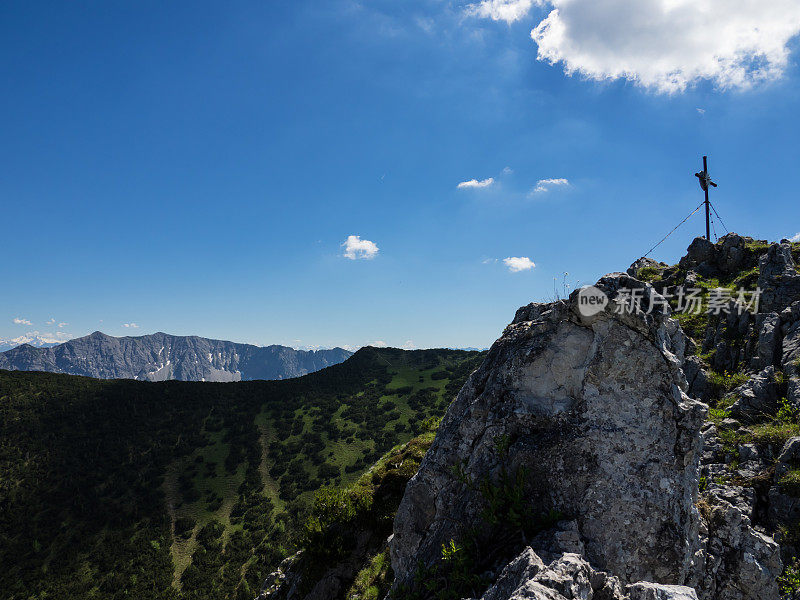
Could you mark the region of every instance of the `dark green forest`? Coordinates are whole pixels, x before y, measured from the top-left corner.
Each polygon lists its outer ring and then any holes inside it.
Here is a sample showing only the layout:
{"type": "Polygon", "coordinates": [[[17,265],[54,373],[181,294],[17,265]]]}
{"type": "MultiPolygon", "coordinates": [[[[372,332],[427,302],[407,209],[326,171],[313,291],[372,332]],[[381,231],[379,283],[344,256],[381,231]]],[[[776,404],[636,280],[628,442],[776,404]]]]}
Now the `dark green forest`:
{"type": "Polygon", "coordinates": [[[343,363],[297,379],[219,384],[169,381],[153,383],[124,380],[100,380],[60,374],[0,371],[0,566],[0,599],[90,598],[187,599],[253,599],[270,572],[299,546],[317,488],[352,484],[387,451],[424,431],[433,418],[440,417],[465,380],[482,359],[483,353],[449,350],[410,351],[365,348],[343,363]]]}

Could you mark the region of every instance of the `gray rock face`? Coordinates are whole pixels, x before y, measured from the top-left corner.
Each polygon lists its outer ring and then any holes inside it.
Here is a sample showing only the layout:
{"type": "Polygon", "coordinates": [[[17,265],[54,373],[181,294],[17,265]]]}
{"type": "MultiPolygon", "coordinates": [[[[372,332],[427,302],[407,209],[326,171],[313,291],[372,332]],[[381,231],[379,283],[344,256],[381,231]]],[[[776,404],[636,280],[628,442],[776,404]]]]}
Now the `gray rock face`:
{"type": "Polygon", "coordinates": [[[791,247],[789,243],[771,245],[768,252],[759,259],[759,275],[758,284],[762,291],[761,309],[763,312],[780,311],[787,307],[794,302],[800,299],[800,275],[797,271],[795,263],[791,253],[791,247]]]}
{"type": "Polygon", "coordinates": [[[731,393],[738,398],[731,407],[730,411],[733,416],[747,423],[756,422],[777,413],[777,404],[780,390],[776,378],[776,369],[772,366],[768,366],[763,371],[751,377],[731,393]]]}
{"type": "Polygon", "coordinates": [[[756,315],[756,328],[758,332],[756,354],[751,360],[751,367],[759,370],[771,365],[779,364],[781,333],[781,321],[779,313],[763,313],[756,315]]]}
{"type": "Polygon", "coordinates": [[[567,301],[523,307],[490,351],[483,365],[471,376],[448,411],[417,475],[410,481],[396,517],[390,556],[397,581],[404,582],[413,576],[419,559],[430,565],[440,553],[441,545],[478,523],[482,502],[477,491],[463,484],[453,470],[458,465],[476,480],[496,480],[504,459],[510,469],[527,468],[526,493],[533,511],[543,513],[555,508],[576,521],[589,562],[629,583],[642,580],[681,584],[687,581],[699,540],[696,502],[701,426],[707,407],[685,395],[686,381],[680,368],[686,341],[676,322],[661,313],[616,314],[619,288],[644,287],[649,299],[658,300],[651,287],[619,272],[605,277],[596,285],[611,298],[602,313],[587,318],[578,312],[576,293],[567,301]],[[508,439],[506,459],[498,450],[497,439],[508,439]]]}
{"type": "Polygon", "coordinates": [[[124,337],[118,338],[96,332],[88,336],[72,340],[51,348],[36,348],[24,345],[0,354],[0,369],[55,372],[109,379],[124,378],[154,381],[172,380],[221,382],[260,379],[282,379],[299,376],[345,361],[352,353],[340,348],[331,350],[301,351],[278,345],[263,347],[190,336],[174,336],[161,333],[137,337],[124,337]]]}
{"type": "Polygon", "coordinates": [[[787,400],[795,407],[800,409],[800,300],[781,312],[782,329],[783,337],[781,351],[781,362],[784,372],[788,378],[787,400]]]}
{"type": "Polygon", "coordinates": [[[694,589],[684,586],[661,585],[650,583],[642,582],[628,586],[627,590],[631,600],[697,600],[697,595],[694,589]]]}
{"type": "Polygon", "coordinates": [[[639,582],[629,585],[624,589],[618,578],[605,572],[596,570],[579,554],[565,553],[546,565],[531,548],[527,548],[507,565],[494,585],[482,596],[481,600],[699,600],[693,588],[684,586],[664,585],[647,582],[639,582]]]}
{"type": "Polygon", "coordinates": [[[648,258],[643,257],[636,260],[625,272],[632,277],[636,277],[642,268],[652,268],[660,271],[669,266],[665,263],[648,258]]]}
{"type": "Polygon", "coordinates": [[[700,597],[718,600],[779,600],[777,578],[783,570],[779,546],[773,539],[753,529],[749,518],[738,508],[712,491],[704,497],[708,510],[703,519],[704,526],[702,531],[703,547],[697,556],[700,578],[696,585],[700,597]]]}
{"type": "Polygon", "coordinates": [[[703,275],[708,272],[714,270],[716,265],[716,251],[715,244],[701,237],[696,237],[687,249],[687,254],[680,260],[679,265],[683,270],[693,270],[703,275]]]}
{"type": "Polygon", "coordinates": [[[744,269],[751,264],[752,258],[747,249],[747,240],[753,241],[751,238],[745,238],[735,233],[730,233],[720,238],[717,245],[701,237],[695,238],[687,250],[687,254],[680,260],[679,267],[685,271],[693,271],[705,277],[717,275],[731,275],[744,269]]]}

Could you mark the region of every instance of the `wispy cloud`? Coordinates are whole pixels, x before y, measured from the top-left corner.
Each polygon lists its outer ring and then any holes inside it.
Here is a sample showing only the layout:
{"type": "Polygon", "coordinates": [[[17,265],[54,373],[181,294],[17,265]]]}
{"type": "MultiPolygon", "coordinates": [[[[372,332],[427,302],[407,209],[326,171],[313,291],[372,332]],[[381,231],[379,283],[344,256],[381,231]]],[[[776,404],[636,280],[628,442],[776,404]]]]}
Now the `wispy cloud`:
{"type": "Polygon", "coordinates": [[[62,323],[58,323],[58,327],[61,328],[63,328],[69,324],[70,323],[64,322],[60,322],[62,323]]]}
{"type": "Polygon", "coordinates": [[[378,254],[379,250],[378,246],[370,240],[362,239],[357,235],[349,235],[345,241],[341,245],[344,249],[343,256],[351,260],[364,259],[372,259],[378,254]]]}
{"type": "Polygon", "coordinates": [[[456,189],[475,189],[486,188],[490,186],[494,183],[495,179],[491,177],[486,179],[481,180],[473,179],[466,181],[459,182],[456,189]]]}
{"type": "Polygon", "coordinates": [[[538,194],[547,192],[554,188],[570,186],[568,179],[562,178],[549,178],[547,179],[542,179],[538,180],[536,185],[531,193],[538,194]]]}
{"type": "Polygon", "coordinates": [[[527,16],[534,4],[542,4],[542,2],[531,0],[484,0],[474,4],[468,5],[466,9],[466,14],[484,18],[489,18],[496,21],[504,21],[510,24],[527,16]]]}
{"type": "Polygon", "coordinates": [[[697,114],[704,115],[706,112],[707,111],[703,108],[697,107],[696,110],[699,113],[697,114]]]}
{"type": "Polygon", "coordinates": [[[507,166],[503,168],[502,173],[502,174],[507,175],[509,175],[513,173],[513,169],[511,167],[507,166]]]}
{"type": "Polygon", "coordinates": [[[139,328],[139,325],[135,323],[131,322],[132,323],[123,323],[122,327],[123,326],[125,328],[139,328]]]}
{"type": "Polygon", "coordinates": [[[800,242],[800,231],[793,236],[788,239],[792,242],[800,242]]]}
{"type": "Polygon", "coordinates": [[[518,272],[531,270],[535,268],[536,264],[527,257],[508,257],[503,259],[503,263],[507,266],[510,272],[518,272]]]}
{"type": "Polygon", "coordinates": [[[33,324],[30,320],[23,318],[17,317],[13,319],[13,323],[21,325],[27,325],[29,326],[33,324]]]}
{"type": "Polygon", "coordinates": [[[52,318],[45,322],[45,325],[50,326],[54,325],[56,322],[54,318],[52,318]]]}

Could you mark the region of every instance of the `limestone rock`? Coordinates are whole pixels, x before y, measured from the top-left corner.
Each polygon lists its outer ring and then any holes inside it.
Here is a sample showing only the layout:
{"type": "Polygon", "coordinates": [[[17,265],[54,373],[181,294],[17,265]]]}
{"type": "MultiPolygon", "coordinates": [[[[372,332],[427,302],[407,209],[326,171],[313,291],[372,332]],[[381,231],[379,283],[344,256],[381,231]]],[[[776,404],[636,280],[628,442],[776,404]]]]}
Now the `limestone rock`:
{"type": "Polygon", "coordinates": [[[627,586],[627,591],[631,600],[698,600],[697,594],[693,588],[684,586],[662,585],[644,582],[641,582],[627,586]]]}
{"type": "Polygon", "coordinates": [[[409,483],[395,520],[394,535],[390,548],[396,581],[407,582],[415,573],[418,560],[431,565],[439,555],[442,544],[479,525],[483,501],[476,490],[464,484],[455,469],[460,469],[475,481],[496,481],[503,461],[512,472],[521,467],[527,468],[526,495],[532,509],[541,514],[555,508],[576,521],[588,561],[630,583],[643,580],[680,584],[687,580],[699,539],[696,500],[701,425],[707,408],[684,394],[687,384],[680,368],[686,341],[676,322],[660,310],[617,313],[623,288],[643,288],[649,306],[661,305],[652,287],[619,272],[602,278],[597,285],[611,300],[603,312],[589,317],[579,314],[576,293],[567,301],[524,306],[491,349],[483,365],[470,377],[447,413],[417,475],[409,483]],[[505,455],[498,448],[501,439],[509,441],[505,455]]]}
{"type": "Polygon", "coordinates": [[[791,245],[787,243],[771,245],[767,253],[759,259],[759,273],[758,286],[762,289],[761,312],[781,311],[796,301],[800,299],[800,273],[797,272],[795,263],[791,253],[791,245]]]}
{"type": "Polygon", "coordinates": [[[716,267],[716,249],[714,244],[702,237],[695,238],[687,249],[687,254],[680,260],[679,265],[682,270],[693,270],[703,275],[709,271],[713,272],[716,267]]]}
{"type": "Polygon", "coordinates": [[[697,595],[691,587],[639,582],[628,586],[626,591],[617,578],[605,572],[596,570],[584,559],[577,554],[565,553],[545,566],[539,556],[530,548],[526,548],[519,556],[509,563],[493,586],[482,596],[482,600],[699,600],[697,595]]]}
{"type": "Polygon", "coordinates": [[[699,399],[703,401],[707,401],[711,398],[713,391],[713,387],[708,378],[707,374],[703,368],[702,360],[697,356],[688,356],[685,360],[683,368],[688,385],[688,393],[691,397],[699,399]]]}
{"type": "Polygon", "coordinates": [[[776,414],[778,407],[778,400],[780,391],[776,376],[776,369],[770,365],[757,374],[751,377],[743,384],[733,391],[732,395],[738,398],[730,408],[730,414],[746,423],[755,422],[776,414]]]}
{"type": "Polygon", "coordinates": [[[536,575],[546,568],[542,560],[531,548],[527,548],[506,566],[493,586],[482,596],[482,600],[506,600],[525,582],[533,580],[536,575]]]}
{"type": "Polygon", "coordinates": [[[668,265],[665,263],[656,261],[649,258],[643,257],[636,260],[625,272],[632,277],[637,277],[641,268],[649,268],[661,271],[665,269],[668,265]]]}
{"type": "Polygon", "coordinates": [[[783,570],[779,547],[773,539],[753,529],[749,518],[737,507],[712,492],[703,497],[708,511],[704,516],[704,525],[707,531],[704,537],[704,547],[698,555],[698,566],[704,566],[696,586],[700,597],[716,600],[779,600],[777,578],[783,570]]]}
{"type": "Polygon", "coordinates": [[[781,362],[783,370],[788,379],[787,399],[796,408],[800,408],[800,301],[794,303],[781,313],[782,329],[783,338],[781,352],[781,362]]]}
{"type": "Polygon", "coordinates": [[[779,364],[781,340],[781,319],[778,313],[773,312],[771,313],[763,313],[756,315],[756,327],[758,332],[756,354],[753,358],[751,365],[753,368],[762,369],[768,366],[779,364]]]}

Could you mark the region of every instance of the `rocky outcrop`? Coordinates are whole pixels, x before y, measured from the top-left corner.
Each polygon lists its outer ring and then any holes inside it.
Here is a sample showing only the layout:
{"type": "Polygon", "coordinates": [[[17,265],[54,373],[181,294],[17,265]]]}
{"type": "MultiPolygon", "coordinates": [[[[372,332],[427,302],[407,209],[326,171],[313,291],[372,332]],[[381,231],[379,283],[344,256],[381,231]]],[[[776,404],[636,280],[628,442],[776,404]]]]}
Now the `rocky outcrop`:
{"type": "Polygon", "coordinates": [[[50,348],[38,348],[28,345],[23,345],[0,354],[0,369],[55,372],[109,379],[125,378],[154,381],[174,380],[223,382],[260,379],[270,380],[297,377],[344,361],[353,353],[339,348],[330,350],[304,351],[277,345],[261,347],[193,336],[174,336],[162,333],[133,337],[114,337],[98,332],[82,338],[77,338],[50,348]]]}
{"type": "Polygon", "coordinates": [[[627,274],[633,277],[638,277],[642,270],[643,269],[647,269],[656,272],[660,272],[669,266],[665,263],[656,261],[649,258],[643,257],[636,260],[627,270],[627,274]]]}
{"type": "Polygon", "coordinates": [[[796,301],[780,313],[782,334],[781,355],[781,365],[788,380],[787,385],[787,399],[795,408],[800,409],[800,301],[796,301]]]}
{"type": "Polygon", "coordinates": [[[738,399],[730,407],[730,414],[748,424],[775,415],[777,411],[777,405],[780,392],[780,387],[776,377],[776,369],[772,366],[768,366],[761,372],[751,377],[743,384],[734,390],[731,394],[738,399]]]}
{"type": "Polygon", "coordinates": [[[750,266],[753,260],[752,253],[748,250],[747,243],[754,241],[734,233],[729,233],[723,237],[715,244],[701,237],[695,238],[687,250],[687,254],[679,261],[679,267],[685,271],[693,271],[704,277],[729,276],[737,273],[750,266]]]}
{"type": "Polygon", "coordinates": [[[685,586],[665,585],[648,582],[639,582],[624,586],[617,577],[595,569],[579,554],[565,553],[546,565],[538,555],[529,546],[507,565],[494,585],[482,596],[480,600],[697,600],[696,592],[691,588],[685,586]]]}
{"type": "Polygon", "coordinates": [[[391,545],[392,564],[398,582],[411,580],[420,561],[427,565],[436,561],[444,542],[462,537],[469,528],[481,525],[482,498],[457,472],[467,473],[476,481],[496,482],[502,470],[524,468],[527,499],[535,513],[557,510],[575,520],[588,562],[630,584],[641,580],[680,585],[689,580],[699,543],[696,501],[701,424],[707,408],[685,395],[686,381],[680,368],[686,341],[676,322],[661,311],[661,300],[650,286],[621,273],[605,276],[596,286],[611,299],[604,311],[588,317],[579,312],[577,292],[568,301],[524,306],[491,349],[483,365],[470,378],[446,414],[438,434],[417,475],[410,481],[395,520],[395,532],[391,545]],[[646,299],[640,311],[621,314],[621,288],[642,288],[646,299]]]}
{"type": "Polygon", "coordinates": [[[758,285],[762,291],[761,307],[763,312],[778,311],[782,310],[794,302],[800,299],[800,274],[796,269],[796,265],[791,252],[791,245],[787,242],[771,245],[766,254],[759,259],[759,272],[758,285]]]}
{"type": "Polygon", "coordinates": [[[779,596],[777,580],[783,569],[778,545],[772,538],[752,528],[750,520],[741,509],[722,497],[719,493],[711,492],[704,495],[705,510],[702,533],[703,549],[698,553],[699,579],[696,584],[700,597],[718,600],[777,600],[779,596]]]}

